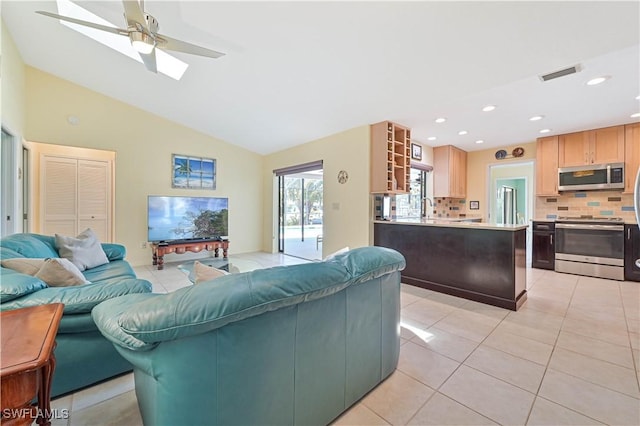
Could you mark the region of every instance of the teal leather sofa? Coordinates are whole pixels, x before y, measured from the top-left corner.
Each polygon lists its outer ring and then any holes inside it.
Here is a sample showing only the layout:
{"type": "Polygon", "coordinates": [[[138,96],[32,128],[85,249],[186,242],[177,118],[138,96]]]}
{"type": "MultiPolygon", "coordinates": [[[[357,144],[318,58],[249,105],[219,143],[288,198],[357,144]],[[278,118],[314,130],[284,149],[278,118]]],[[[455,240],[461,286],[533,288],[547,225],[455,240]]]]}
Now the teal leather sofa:
{"type": "MultiPolygon", "coordinates": [[[[91,316],[91,310],[101,302],[114,297],[135,293],[151,293],[151,283],[137,278],[129,263],[125,259],[125,247],[121,245],[103,243],[102,247],[109,260],[107,264],[85,270],[82,274],[92,283],[69,287],[49,287],[37,278],[0,266],[0,311],[9,310],[51,303],[61,303],[65,305],[63,315],[56,338],[57,345],[55,350],[56,362],[52,385],[52,397],[68,393],[131,370],[131,364],[122,357],[108,340],[104,338],[97,328],[91,316]]],[[[55,239],[51,236],[24,233],[11,235],[0,239],[0,260],[19,257],[32,258],[46,258],[59,257],[55,247],[55,239]]]]}
{"type": "Polygon", "coordinates": [[[403,256],[395,251],[379,247],[362,247],[321,262],[277,267],[228,275],[166,294],[139,294],[123,296],[103,302],[93,310],[92,315],[100,330],[134,366],[135,389],[144,425],[317,425],[329,423],[389,376],[397,366],[400,343],[400,271],[406,266],[403,256]]]}

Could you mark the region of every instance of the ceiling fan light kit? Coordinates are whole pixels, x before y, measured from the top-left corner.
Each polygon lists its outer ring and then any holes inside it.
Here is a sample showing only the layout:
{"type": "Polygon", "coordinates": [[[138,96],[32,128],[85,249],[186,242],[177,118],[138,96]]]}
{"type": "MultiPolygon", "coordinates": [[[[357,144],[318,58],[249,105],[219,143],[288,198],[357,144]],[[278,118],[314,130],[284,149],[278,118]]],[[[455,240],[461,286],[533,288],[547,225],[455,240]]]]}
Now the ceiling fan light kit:
{"type": "Polygon", "coordinates": [[[155,46],[155,42],[152,37],[142,32],[134,31],[129,34],[130,39],[132,47],[138,52],[144,54],[150,54],[153,50],[155,46]]]}
{"type": "Polygon", "coordinates": [[[138,52],[146,68],[150,71],[157,73],[156,56],[156,48],[166,50],[181,52],[211,58],[222,57],[224,53],[219,52],[165,36],[158,33],[159,23],[154,17],[144,12],[143,7],[137,0],[123,0],[124,14],[127,24],[127,29],[114,28],[88,21],[44,11],[37,11],[39,14],[79,25],[128,37],[134,50],[138,52]]]}

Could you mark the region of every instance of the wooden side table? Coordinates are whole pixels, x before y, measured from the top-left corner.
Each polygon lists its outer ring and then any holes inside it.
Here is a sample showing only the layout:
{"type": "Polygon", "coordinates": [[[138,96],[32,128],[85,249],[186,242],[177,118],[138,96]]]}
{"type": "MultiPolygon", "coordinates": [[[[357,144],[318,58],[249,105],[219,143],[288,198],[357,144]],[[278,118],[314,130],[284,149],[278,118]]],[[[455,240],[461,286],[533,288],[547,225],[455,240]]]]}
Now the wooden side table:
{"type": "Polygon", "coordinates": [[[213,240],[209,241],[201,241],[172,243],[151,243],[153,257],[152,259],[153,265],[157,265],[157,270],[162,270],[164,265],[164,255],[171,253],[182,254],[188,251],[197,253],[203,250],[214,251],[214,256],[219,258],[219,249],[222,248],[223,254],[223,258],[227,259],[228,255],[229,240],[213,240]]]}
{"type": "Polygon", "coordinates": [[[39,425],[50,425],[51,416],[50,399],[51,381],[55,367],[55,359],[54,352],[56,335],[63,312],[64,304],[58,303],[0,312],[1,337],[0,352],[1,419],[3,425],[30,425],[36,418],[39,425]],[[37,406],[32,406],[31,401],[37,397],[37,406]]]}

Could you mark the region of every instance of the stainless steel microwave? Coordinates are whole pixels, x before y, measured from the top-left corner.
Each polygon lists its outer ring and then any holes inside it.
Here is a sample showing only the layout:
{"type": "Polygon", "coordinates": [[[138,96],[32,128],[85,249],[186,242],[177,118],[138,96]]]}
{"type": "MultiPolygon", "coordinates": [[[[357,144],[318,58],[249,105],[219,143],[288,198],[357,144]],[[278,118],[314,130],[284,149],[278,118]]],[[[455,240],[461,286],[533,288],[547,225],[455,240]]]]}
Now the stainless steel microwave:
{"type": "Polygon", "coordinates": [[[584,166],[568,167],[558,169],[558,191],[584,190],[623,189],[624,189],[624,163],[609,163],[611,164],[588,165],[584,166]]]}

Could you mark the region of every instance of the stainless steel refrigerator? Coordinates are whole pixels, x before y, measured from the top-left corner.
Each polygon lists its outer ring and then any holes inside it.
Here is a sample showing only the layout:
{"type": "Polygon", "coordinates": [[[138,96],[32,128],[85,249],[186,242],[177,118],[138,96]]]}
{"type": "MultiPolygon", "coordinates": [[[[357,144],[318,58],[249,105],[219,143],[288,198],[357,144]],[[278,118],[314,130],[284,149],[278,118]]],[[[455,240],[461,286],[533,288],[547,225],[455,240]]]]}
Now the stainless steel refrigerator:
{"type": "Polygon", "coordinates": [[[517,224],[517,192],[516,188],[507,186],[502,186],[499,191],[499,202],[502,206],[502,215],[500,223],[505,224],[517,224]]]}

